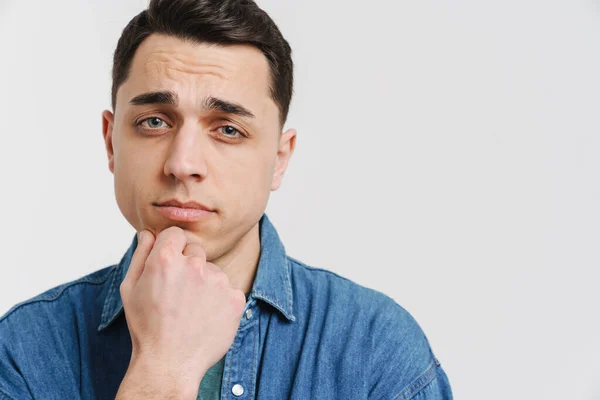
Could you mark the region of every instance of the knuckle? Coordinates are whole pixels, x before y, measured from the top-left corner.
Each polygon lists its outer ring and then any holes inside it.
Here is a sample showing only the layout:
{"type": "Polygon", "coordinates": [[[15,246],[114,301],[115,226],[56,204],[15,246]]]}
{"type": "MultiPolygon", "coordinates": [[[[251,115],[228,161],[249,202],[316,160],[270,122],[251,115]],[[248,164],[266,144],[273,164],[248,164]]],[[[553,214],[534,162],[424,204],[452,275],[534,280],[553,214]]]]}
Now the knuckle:
{"type": "Polygon", "coordinates": [[[206,253],[202,247],[200,245],[196,244],[188,244],[185,248],[183,254],[189,257],[196,257],[202,259],[205,264],[207,260],[206,257],[206,253]]]}
{"type": "Polygon", "coordinates": [[[202,259],[197,257],[189,257],[187,260],[187,264],[191,278],[196,284],[203,286],[208,282],[208,272],[202,259]]]}
{"type": "Polygon", "coordinates": [[[229,278],[226,273],[225,273],[221,271],[217,271],[215,274],[215,280],[219,286],[228,286],[229,284],[229,278]]]}
{"type": "Polygon", "coordinates": [[[189,266],[193,269],[199,272],[204,272],[204,263],[201,257],[188,257],[187,261],[189,266]]]}
{"type": "Polygon", "coordinates": [[[218,267],[213,264],[207,263],[207,268],[206,268],[210,273],[210,275],[213,281],[220,285],[227,284],[229,284],[229,278],[227,274],[222,270],[218,267]]]}
{"type": "Polygon", "coordinates": [[[210,271],[215,273],[222,272],[224,272],[218,266],[210,262],[206,262],[206,268],[210,271]]]}
{"type": "Polygon", "coordinates": [[[163,241],[161,248],[171,249],[175,247],[177,242],[176,243],[176,238],[172,236],[168,236],[170,237],[166,237],[163,241]]]}
{"type": "Polygon", "coordinates": [[[173,251],[172,247],[168,246],[164,246],[159,249],[158,250],[156,254],[156,260],[161,266],[166,265],[168,265],[173,258],[175,252],[173,251]]]}

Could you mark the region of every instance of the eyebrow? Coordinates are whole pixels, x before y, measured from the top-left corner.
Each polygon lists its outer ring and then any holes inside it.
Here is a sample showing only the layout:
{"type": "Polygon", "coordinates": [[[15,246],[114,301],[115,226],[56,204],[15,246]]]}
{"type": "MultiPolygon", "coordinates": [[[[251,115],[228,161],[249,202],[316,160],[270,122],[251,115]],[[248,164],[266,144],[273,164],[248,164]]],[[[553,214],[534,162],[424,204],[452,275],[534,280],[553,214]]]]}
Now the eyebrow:
{"type": "Polygon", "coordinates": [[[170,105],[177,107],[178,103],[178,97],[175,93],[168,91],[161,91],[159,92],[150,92],[141,94],[135,97],[130,100],[130,104],[135,105],[161,104],[165,104],[170,105]]]}
{"type": "Polygon", "coordinates": [[[238,115],[243,117],[247,117],[254,118],[255,116],[252,112],[241,105],[214,97],[209,96],[204,99],[203,104],[204,109],[211,110],[219,111],[225,113],[238,115]]]}
{"type": "MultiPolygon", "coordinates": [[[[210,110],[247,117],[254,118],[255,116],[251,111],[239,104],[211,96],[206,96],[203,101],[202,104],[205,110],[210,110]]],[[[136,96],[130,100],[130,104],[135,105],[162,104],[170,105],[174,107],[178,107],[179,100],[177,94],[169,91],[160,91],[156,92],[150,92],[141,94],[136,96]]]]}

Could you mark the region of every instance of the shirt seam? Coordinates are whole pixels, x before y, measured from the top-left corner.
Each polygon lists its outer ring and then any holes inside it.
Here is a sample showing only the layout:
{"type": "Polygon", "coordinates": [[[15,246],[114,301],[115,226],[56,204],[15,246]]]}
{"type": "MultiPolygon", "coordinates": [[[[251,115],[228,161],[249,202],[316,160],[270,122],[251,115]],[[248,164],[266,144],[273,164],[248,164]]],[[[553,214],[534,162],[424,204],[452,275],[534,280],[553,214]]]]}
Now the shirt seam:
{"type": "Polygon", "coordinates": [[[338,278],[343,281],[351,285],[360,287],[360,288],[375,292],[385,297],[389,300],[392,300],[398,306],[402,308],[395,300],[385,293],[377,289],[359,283],[337,273],[323,268],[316,267],[310,266],[292,257],[287,256],[289,260],[293,263],[309,272],[320,272],[338,278]]]}
{"type": "Polygon", "coordinates": [[[310,266],[301,261],[298,260],[293,257],[289,256],[287,256],[290,261],[301,267],[302,267],[307,270],[312,271],[321,272],[332,275],[346,281],[356,284],[357,283],[353,281],[332,271],[322,268],[310,266]]]}
{"type": "Polygon", "coordinates": [[[285,267],[286,269],[284,276],[285,281],[285,288],[287,297],[288,305],[288,311],[290,315],[290,319],[295,322],[295,316],[293,312],[293,296],[291,282],[291,267],[288,259],[286,259],[285,267]]]}
{"type": "Polygon", "coordinates": [[[110,276],[112,272],[113,268],[109,267],[106,272],[103,276],[97,279],[92,279],[85,277],[80,278],[72,282],[64,284],[54,288],[49,289],[47,290],[60,289],[54,296],[47,298],[35,298],[24,301],[16,305],[9,310],[7,312],[4,316],[0,317],[0,323],[6,319],[15,312],[25,306],[41,302],[53,302],[57,300],[70,288],[79,284],[86,284],[101,285],[105,283],[110,276]]]}
{"type": "Polygon", "coordinates": [[[413,397],[426,386],[435,379],[436,368],[438,364],[434,361],[429,365],[427,369],[422,375],[417,378],[397,395],[393,400],[409,400],[413,397]]]}

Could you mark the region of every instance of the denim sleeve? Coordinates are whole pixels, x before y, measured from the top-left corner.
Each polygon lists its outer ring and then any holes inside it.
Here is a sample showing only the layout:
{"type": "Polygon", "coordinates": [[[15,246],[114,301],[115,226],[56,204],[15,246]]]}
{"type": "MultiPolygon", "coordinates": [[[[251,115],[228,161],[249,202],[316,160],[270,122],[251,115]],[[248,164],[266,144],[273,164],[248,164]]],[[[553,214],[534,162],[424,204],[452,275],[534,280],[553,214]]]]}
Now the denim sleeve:
{"type": "MultiPolygon", "coordinates": [[[[6,358],[0,359],[0,400],[26,400],[31,399],[29,392],[26,388],[26,384],[24,380],[15,368],[12,367],[6,358]]],[[[3,358],[7,354],[2,354],[3,358]]]]}
{"type": "Polygon", "coordinates": [[[430,368],[411,385],[403,390],[394,400],[453,400],[453,396],[451,390],[448,379],[437,359],[436,358],[430,368]]]}
{"type": "Polygon", "coordinates": [[[27,383],[20,372],[18,364],[14,356],[13,350],[17,345],[13,338],[12,331],[9,327],[7,321],[0,319],[0,400],[24,400],[33,399],[27,387],[27,383]]]}
{"type": "Polygon", "coordinates": [[[428,340],[418,323],[410,314],[393,300],[389,297],[381,306],[371,322],[371,353],[372,385],[369,392],[369,399],[412,400],[449,400],[453,399],[448,379],[439,362],[432,350],[428,340]]]}

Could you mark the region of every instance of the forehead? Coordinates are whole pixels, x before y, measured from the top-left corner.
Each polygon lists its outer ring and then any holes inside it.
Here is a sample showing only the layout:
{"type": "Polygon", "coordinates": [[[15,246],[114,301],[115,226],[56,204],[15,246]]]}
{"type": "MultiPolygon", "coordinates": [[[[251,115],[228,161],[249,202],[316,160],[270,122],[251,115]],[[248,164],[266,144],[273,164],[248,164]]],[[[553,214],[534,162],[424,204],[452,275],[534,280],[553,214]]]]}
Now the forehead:
{"type": "Polygon", "coordinates": [[[200,44],[166,35],[154,34],[144,40],[138,48],[132,61],[128,78],[123,84],[121,90],[125,102],[129,101],[132,97],[143,92],[162,90],[170,90],[177,93],[183,104],[194,103],[209,95],[221,97],[246,104],[258,113],[276,107],[270,96],[270,71],[267,59],[259,49],[249,45],[230,45],[224,46],[204,43],[200,44]]]}

